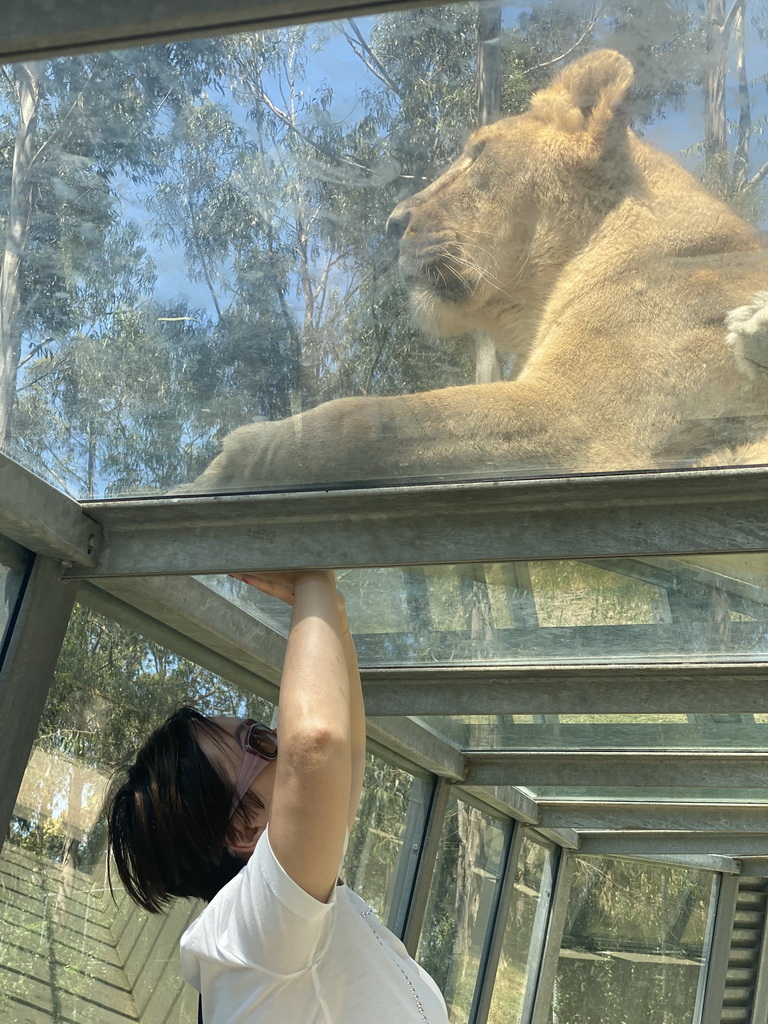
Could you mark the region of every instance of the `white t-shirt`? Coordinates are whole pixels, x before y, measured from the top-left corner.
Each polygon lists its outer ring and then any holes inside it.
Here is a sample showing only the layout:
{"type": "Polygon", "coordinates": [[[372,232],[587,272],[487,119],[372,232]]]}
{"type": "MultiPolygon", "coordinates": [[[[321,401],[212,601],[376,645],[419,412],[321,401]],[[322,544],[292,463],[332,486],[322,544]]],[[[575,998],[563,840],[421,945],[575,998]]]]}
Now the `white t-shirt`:
{"type": "Polygon", "coordinates": [[[203,994],[203,1024],[391,1024],[449,1024],[444,1000],[434,981],[409,956],[403,944],[379,922],[372,910],[345,884],[337,885],[327,904],[315,900],[286,874],[274,855],[265,832],[244,869],[218,893],[181,938],[181,961],[183,977],[203,994]]]}

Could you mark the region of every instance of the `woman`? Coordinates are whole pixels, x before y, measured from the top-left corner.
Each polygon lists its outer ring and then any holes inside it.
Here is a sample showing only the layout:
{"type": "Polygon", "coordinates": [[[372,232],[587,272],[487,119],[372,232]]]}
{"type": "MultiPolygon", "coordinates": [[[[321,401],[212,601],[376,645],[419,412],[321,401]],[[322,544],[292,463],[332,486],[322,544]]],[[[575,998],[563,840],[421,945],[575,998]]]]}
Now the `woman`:
{"type": "Polygon", "coordinates": [[[110,847],[119,874],[131,897],[151,913],[161,910],[175,897],[200,897],[209,903],[181,939],[182,973],[201,993],[204,1024],[254,1024],[275,1021],[294,1024],[447,1024],[447,1012],[438,988],[360,898],[338,880],[340,866],[362,788],[365,751],[364,707],[355,651],[346,620],[344,604],[330,572],[246,574],[237,578],[293,605],[279,700],[279,753],[276,734],[264,726],[231,718],[205,718],[188,708],[176,713],[147,740],[124,782],[111,798],[108,812],[110,847]]]}

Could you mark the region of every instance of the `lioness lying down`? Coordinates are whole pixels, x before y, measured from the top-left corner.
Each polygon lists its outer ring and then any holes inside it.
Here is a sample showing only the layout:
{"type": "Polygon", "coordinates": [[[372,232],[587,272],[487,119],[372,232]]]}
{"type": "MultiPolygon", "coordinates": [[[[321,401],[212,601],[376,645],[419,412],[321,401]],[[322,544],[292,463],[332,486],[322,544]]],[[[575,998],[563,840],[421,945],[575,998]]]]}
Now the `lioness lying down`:
{"type": "Polygon", "coordinates": [[[546,88],[533,96],[528,112],[477,130],[456,162],[432,185],[396,206],[387,228],[400,242],[400,266],[417,323],[441,338],[479,329],[491,335],[499,349],[518,353],[516,379],[401,396],[342,398],[279,422],[262,422],[239,428],[225,439],[222,452],[188,489],[199,492],[286,484],[463,475],[471,477],[767,461],[768,372],[749,372],[749,329],[762,307],[752,297],[768,285],[768,256],[757,233],[668,156],[635,137],[628,127],[623,103],[634,76],[629,61],[614,51],[598,51],[572,63],[546,88]]]}

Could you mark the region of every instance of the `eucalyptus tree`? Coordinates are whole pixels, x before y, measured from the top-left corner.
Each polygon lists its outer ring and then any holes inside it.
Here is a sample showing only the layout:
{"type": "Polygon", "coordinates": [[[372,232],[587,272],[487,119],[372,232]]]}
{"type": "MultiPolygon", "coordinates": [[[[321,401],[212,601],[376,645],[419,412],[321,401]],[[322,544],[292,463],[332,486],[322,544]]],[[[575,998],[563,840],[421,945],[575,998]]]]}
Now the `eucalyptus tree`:
{"type": "Polygon", "coordinates": [[[12,448],[13,415],[20,370],[40,356],[48,358],[63,350],[77,333],[107,322],[116,309],[133,306],[152,287],[154,272],[151,256],[122,217],[120,186],[146,187],[157,173],[163,117],[171,115],[181,93],[192,84],[200,89],[211,71],[211,51],[195,43],[11,65],[0,74],[0,236],[2,240],[0,290],[0,443],[12,448]]]}

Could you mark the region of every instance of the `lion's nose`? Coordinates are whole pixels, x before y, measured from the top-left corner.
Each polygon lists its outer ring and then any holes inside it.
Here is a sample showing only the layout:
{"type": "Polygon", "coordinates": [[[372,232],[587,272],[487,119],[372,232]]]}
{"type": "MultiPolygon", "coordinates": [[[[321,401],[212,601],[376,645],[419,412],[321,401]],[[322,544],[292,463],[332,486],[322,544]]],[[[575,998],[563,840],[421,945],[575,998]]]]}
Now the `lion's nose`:
{"type": "Polygon", "coordinates": [[[411,213],[409,209],[405,207],[396,207],[388,219],[386,226],[386,231],[387,237],[393,240],[400,240],[405,233],[411,218],[411,213]]]}

